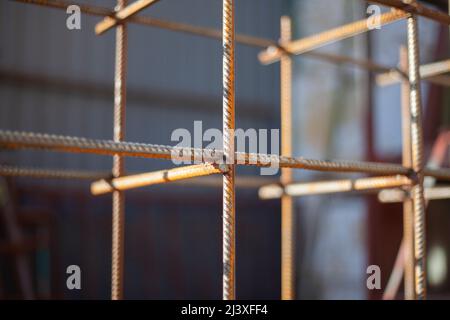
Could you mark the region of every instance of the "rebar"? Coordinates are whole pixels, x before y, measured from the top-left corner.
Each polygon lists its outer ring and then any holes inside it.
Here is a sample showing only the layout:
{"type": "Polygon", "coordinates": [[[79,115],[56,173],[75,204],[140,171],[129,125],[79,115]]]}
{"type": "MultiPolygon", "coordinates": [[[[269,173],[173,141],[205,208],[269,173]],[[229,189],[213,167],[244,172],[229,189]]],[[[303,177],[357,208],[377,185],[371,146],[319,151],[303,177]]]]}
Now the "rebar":
{"type": "Polygon", "coordinates": [[[370,2],[379,4],[402,10],[411,14],[422,16],[435,21],[446,25],[450,25],[450,16],[440,11],[429,8],[419,3],[414,0],[367,0],[370,2]]]}
{"type": "MultiPolygon", "coordinates": [[[[209,162],[216,163],[223,158],[223,151],[212,149],[184,148],[161,145],[124,142],[117,142],[109,140],[100,140],[66,136],[14,131],[0,130],[0,146],[9,149],[23,148],[79,153],[106,155],[117,155],[131,157],[136,157],[171,160],[178,155],[182,155],[184,159],[203,159],[203,162],[209,162]]],[[[409,175],[413,174],[410,169],[398,164],[355,161],[332,161],[308,159],[301,157],[290,157],[267,154],[260,154],[236,152],[234,157],[236,165],[267,167],[274,163],[278,164],[282,168],[290,168],[329,172],[355,172],[382,175],[409,175]]],[[[442,169],[428,168],[423,170],[425,175],[443,180],[450,180],[450,169],[442,169]]]]}
{"type": "MultiPolygon", "coordinates": [[[[133,16],[126,20],[129,23],[133,23],[158,28],[175,32],[179,32],[218,40],[222,40],[222,30],[197,26],[150,17],[144,16],[133,16]]],[[[397,69],[395,68],[381,65],[369,60],[362,60],[351,57],[321,52],[308,52],[304,54],[316,59],[337,64],[348,64],[374,72],[388,72],[397,69]]],[[[280,46],[276,41],[269,39],[242,34],[236,34],[235,39],[236,43],[252,47],[263,48],[280,46]]],[[[52,8],[65,10],[70,5],[75,3],[59,0],[15,0],[13,1],[27,3],[44,6],[52,8]]],[[[108,8],[81,4],[77,4],[82,12],[90,15],[103,17],[108,16],[113,16],[115,12],[108,8]]]]}
{"type": "MultiPolygon", "coordinates": [[[[281,296],[282,300],[293,300],[295,297],[295,274],[294,267],[295,255],[293,199],[287,195],[281,196],[281,280],[281,296]]],[[[286,54],[281,57],[280,66],[281,118],[281,151],[283,155],[290,157],[292,154],[292,60],[290,56],[286,54]]],[[[286,16],[282,16],[280,23],[281,36],[280,43],[282,45],[292,40],[292,27],[291,19],[286,16]]],[[[293,173],[291,168],[285,168],[281,170],[281,184],[290,184],[293,180],[293,173]]]]}
{"type": "MultiPolygon", "coordinates": [[[[261,52],[258,57],[261,63],[268,64],[278,61],[286,52],[294,55],[298,55],[318,48],[325,45],[341,40],[346,39],[365,32],[370,31],[368,19],[364,19],[348,24],[308,37],[290,42],[284,43],[283,48],[271,47],[261,52]]],[[[406,18],[408,16],[404,12],[397,10],[393,10],[393,11],[380,15],[380,25],[383,26],[406,18]]]]}
{"type": "Polygon", "coordinates": [[[113,17],[109,16],[105,17],[102,21],[97,24],[95,28],[96,35],[101,35],[107,31],[120,23],[122,23],[126,20],[148,7],[158,2],[160,0],[137,0],[131,4],[117,11],[113,17]]]}
{"type": "MultiPolygon", "coordinates": [[[[403,238],[402,240],[404,244],[404,280],[405,300],[415,300],[414,280],[415,282],[414,269],[414,226],[413,203],[411,198],[406,198],[403,202],[403,238]]],[[[410,87],[409,80],[402,78],[401,85],[401,92],[402,146],[402,164],[406,167],[412,167],[412,157],[411,152],[412,148],[411,141],[411,127],[410,92],[410,87]]],[[[406,75],[408,72],[408,51],[403,45],[400,49],[399,60],[401,69],[406,75]]]]}
{"type": "Polygon", "coordinates": [[[423,145],[422,119],[421,84],[419,70],[419,55],[417,17],[414,15],[410,15],[407,20],[409,77],[410,95],[411,131],[412,159],[412,166],[417,178],[417,183],[413,186],[411,191],[414,211],[414,241],[415,263],[415,294],[417,299],[422,300],[426,298],[425,242],[425,205],[423,185],[424,174],[423,145]]]}
{"type": "Polygon", "coordinates": [[[99,172],[75,170],[44,169],[30,168],[21,167],[5,165],[0,165],[0,176],[19,177],[39,178],[46,179],[67,179],[90,180],[107,179],[111,177],[111,174],[99,172]]]}
{"type": "MultiPolygon", "coordinates": [[[[383,203],[395,203],[402,202],[410,196],[410,192],[406,190],[398,189],[387,189],[379,192],[378,197],[379,201],[383,203]]],[[[450,186],[441,186],[439,187],[433,187],[425,188],[424,195],[426,200],[435,200],[450,199],[450,186]]]]}
{"type": "MultiPolygon", "coordinates": [[[[125,195],[122,191],[114,190],[112,197],[112,262],[111,287],[111,300],[123,300],[124,251],[125,195]]],[[[121,23],[116,29],[115,85],[114,90],[114,141],[119,142],[123,141],[125,137],[126,91],[127,57],[127,27],[125,23],[121,23]]],[[[124,160],[120,154],[113,155],[113,168],[112,172],[114,178],[121,177],[125,172],[124,160]]],[[[118,0],[116,10],[119,11],[126,7],[128,0],[118,0]]]]}
{"type": "Polygon", "coordinates": [[[221,173],[225,173],[228,169],[228,167],[224,165],[206,164],[198,164],[200,165],[195,165],[146,173],[142,173],[134,175],[125,176],[108,180],[107,179],[103,179],[93,182],[91,186],[91,193],[94,195],[99,195],[109,193],[117,190],[122,191],[158,184],[160,184],[204,176],[221,173]]]}
{"type": "Polygon", "coordinates": [[[235,167],[234,163],[235,149],[234,141],[235,119],[235,23],[234,19],[235,13],[234,0],[223,0],[223,104],[223,141],[224,157],[227,163],[231,163],[227,172],[223,174],[223,275],[223,300],[235,300],[235,167]]]}
{"type": "Polygon", "coordinates": [[[354,191],[378,190],[387,188],[409,186],[412,184],[411,179],[405,176],[399,175],[398,176],[376,177],[353,179],[349,179],[329,181],[324,181],[304,183],[294,183],[283,186],[281,185],[268,185],[260,188],[259,193],[259,197],[264,200],[278,198],[287,195],[293,197],[312,195],[349,192],[354,191]]]}
{"type": "MultiPolygon", "coordinates": [[[[431,82],[436,84],[447,85],[450,80],[441,81],[442,77],[437,77],[449,72],[450,72],[450,59],[446,60],[440,61],[420,66],[420,75],[422,80],[427,80],[431,82]]],[[[402,82],[405,77],[400,73],[395,70],[376,75],[376,79],[377,85],[384,86],[395,84],[399,82],[402,82]]],[[[404,73],[406,77],[406,73],[402,72],[404,73]]],[[[444,77],[449,79],[449,77],[444,77]]]]}

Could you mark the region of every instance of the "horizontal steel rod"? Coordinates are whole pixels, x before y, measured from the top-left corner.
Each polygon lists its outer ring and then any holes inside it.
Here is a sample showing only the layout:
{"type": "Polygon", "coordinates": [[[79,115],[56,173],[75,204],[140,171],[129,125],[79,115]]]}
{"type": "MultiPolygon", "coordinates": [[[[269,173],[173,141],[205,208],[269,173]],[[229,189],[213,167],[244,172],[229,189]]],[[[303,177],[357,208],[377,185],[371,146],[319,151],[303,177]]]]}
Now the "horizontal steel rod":
{"type": "Polygon", "coordinates": [[[270,185],[260,188],[259,193],[259,197],[264,200],[271,199],[276,199],[280,198],[284,195],[295,197],[310,195],[325,194],[346,192],[357,191],[376,190],[387,188],[406,186],[411,186],[411,179],[405,176],[397,175],[399,176],[377,177],[339,180],[331,181],[325,181],[306,183],[295,183],[287,185],[284,188],[280,185],[270,185]]]}
{"type": "MultiPolygon", "coordinates": [[[[127,22],[136,24],[149,26],[172,31],[185,33],[221,40],[222,38],[222,30],[213,28],[201,27],[183,23],[169,21],[151,17],[141,16],[133,16],[127,19],[127,22]]],[[[66,10],[69,5],[75,4],[80,7],[81,12],[89,15],[102,17],[109,16],[114,16],[115,12],[109,8],[82,4],[61,0],[13,0],[19,2],[43,6],[62,10],[66,10]]],[[[262,48],[265,48],[272,45],[277,45],[277,42],[269,39],[261,38],[248,35],[236,34],[236,42],[245,45],[262,48]]]]}
{"type": "MultiPolygon", "coordinates": [[[[144,16],[132,16],[126,22],[154,27],[171,31],[184,33],[218,40],[222,40],[222,30],[213,28],[201,27],[183,23],[175,22],[144,16]]],[[[308,52],[304,54],[312,58],[336,64],[348,64],[360,68],[374,72],[388,72],[392,70],[396,70],[396,68],[387,66],[380,65],[369,60],[362,60],[351,57],[321,52],[308,52]]],[[[260,48],[275,47],[280,46],[276,41],[269,39],[240,34],[236,34],[236,43],[248,46],[260,48]]],[[[50,7],[56,9],[66,10],[69,5],[73,4],[66,1],[58,0],[16,0],[14,1],[50,7]]],[[[102,7],[90,6],[82,4],[77,4],[82,12],[86,14],[103,17],[106,16],[112,16],[115,12],[108,8],[102,7]]]]}
{"type": "MultiPolygon", "coordinates": [[[[105,172],[59,169],[47,169],[23,167],[4,165],[0,165],[0,176],[19,177],[23,177],[41,179],[74,179],[94,181],[101,179],[109,179],[113,177],[110,172],[105,172]]],[[[278,180],[267,178],[241,175],[236,178],[236,187],[244,189],[257,189],[268,184],[274,183],[278,180]]],[[[194,179],[173,181],[172,185],[185,185],[197,187],[222,187],[222,177],[200,177],[194,179]]]]}
{"type": "Polygon", "coordinates": [[[108,180],[104,179],[96,181],[91,184],[91,193],[94,195],[99,195],[109,193],[118,190],[123,191],[157,184],[161,184],[170,182],[215,174],[225,173],[228,168],[224,165],[220,165],[205,163],[206,164],[201,164],[176,168],[152,172],[126,176],[121,177],[108,180]]]}
{"type": "MultiPolygon", "coordinates": [[[[270,47],[260,53],[258,57],[262,64],[269,64],[280,60],[280,59],[286,52],[295,55],[299,55],[331,43],[352,37],[362,33],[370,31],[369,26],[368,19],[361,20],[332,29],[304,38],[284,43],[283,48],[277,47],[270,47]]],[[[407,14],[398,10],[393,10],[393,11],[380,15],[380,25],[386,25],[401,20],[407,17],[407,14]]]]}
{"type": "Polygon", "coordinates": [[[84,171],[78,170],[44,169],[29,168],[13,166],[4,165],[0,165],[0,176],[21,177],[39,178],[46,179],[71,179],[90,180],[94,180],[110,178],[111,174],[106,172],[84,171]]]}
{"type": "MultiPolygon", "coordinates": [[[[410,196],[408,190],[396,189],[389,189],[387,190],[383,190],[378,193],[378,198],[380,202],[385,203],[398,203],[402,202],[410,196]]],[[[433,187],[425,188],[424,194],[426,200],[433,200],[450,199],[450,186],[443,187],[433,187]]]]}
{"type": "Polygon", "coordinates": [[[95,31],[97,35],[101,35],[118,24],[123,22],[128,19],[140,12],[146,8],[158,2],[160,0],[138,0],[120,10],[115,13],[114,16],[107,16],[100,22],[95,26],[95,31]]]}
{"type": "MultiPolygon", "coordinates": [[[[193,160],[199,159],[203,162],[219,163],[223,157],[223,150],[187,148],[174,147],[161,145],[124,142],[116,142],[109,140],[100,140],[56,135],[0,130],[0,147],[11,149],[21,148],[26,149],[38,149],[78,153],[85,153],[105,155],[116,155],[170,160],[175,158],[193,160]]],[[[356,172],[383,175],[411,175],[411,170],[398,164],[351,161],[331,161],[308,159],[301,157],[296,158],[269,154],[259,154],[235,152],[235,164],[242,165],[264,167],[275,166],[318,171],[339,172],[356,172]]],[[[435,169],[429,168],[424,170],[425,175],[445,180],[450,180],[450,169],[435,169]]]]}
{"type": "MultiPolygon", "coordinates": [[[[442,75],[446,73],[450,72],[450,59],[441,61],[420,66],[420,75],[423,80],[427,79],[433,83],[433,77],[442,75]]],[[[377,85],[384,86],[390,85],[398,83],[402,80],[402,75],[394,70],[395,71],[390,71],[377,75],[376,78],[377,85]]],[[[449,77],[446,83],[450,82],[450,78],[449,77]]],[[[443,84],[437,80],[439,83],[437,84],[443,84]]]]}
{"type": "Polygon", "coordinates": [[[374,3],[380,4],[394,8],[400,9],[406,12],[428,18],[435,21],[446,25],[450,25],[450,16],[442,11],[434,10],[415,1],[408,1],[408,2],[401,0],[369,0],[369,2],[374,3]]]}

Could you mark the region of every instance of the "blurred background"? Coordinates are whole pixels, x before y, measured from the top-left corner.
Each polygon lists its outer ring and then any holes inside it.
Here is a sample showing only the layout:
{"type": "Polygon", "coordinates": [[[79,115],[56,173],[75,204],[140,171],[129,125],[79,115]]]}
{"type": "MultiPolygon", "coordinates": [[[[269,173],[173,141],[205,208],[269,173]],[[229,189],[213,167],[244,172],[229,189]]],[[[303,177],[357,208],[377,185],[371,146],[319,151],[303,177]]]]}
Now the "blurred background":
{"type": "MultiPolygon", "coordinates": [[[[67,30],[65,11],[0,0],[0,128],[112,140],[113,128],[114,31],[96,37],[93,29],[100,18],[82,14],[80,30],[67,30]]],[[[87,182],[39,180],[24,178],[2,178],[0,217],[0,299],[108,299],[110,295],[111,233],[111,196],[91,196],[87,182]],[[82,290],[68,290],[66,286],[66,267],[77,264],[82,270],[82,290]]],[[[200,186],[176,184],[144,188],[126,193],[125,262],[125,299],[220,299],[222,287],[222,192],[221,185],[200,186]]],[[[402,205],[380,204],[375,194],[353,195],[306,196],[296,200],[296,291],[299,299],[380,299],[384,290],[367,290],[365,269],[372,264],[380,265],[384,289],[394,263],[402,235],[402,205]]],[[[193,129],[194,120],[202,120],[204,129],[222,127],[222,62],[220,41],[129,23],[126,141],[173,145],[170,134],[177,128],[193,129]]],[[[312,158],[401,162],[400,85],[378,87],[368,72],[346,65],[336,65],[306,56],[296,56],[294,60],[294,155],[312,158]]],[[[254,189],[237,189],[237,299],[280,299],[280,200],[262,201],[254,189]]],[[[236,32],[278,40],[281,15],[288,15],[293,19],[295,39],[367,17],[367,2],[359,0],[238,0],[236,4],[236,32]]],[[[258,48],[236,45],[236,128],[274,129],[280,127],[279,64],[264,66],[257,61],[258,48]]],[[[450,298],[450,232],[449,200],[430,202],[427,218],[428,269],[430,298],[450,298]]],[[[390,66],[398,66],[400,46],[406,44],[406,22],[402,21],[354,38],[324,47],[321,51],[366,59],[390,66]]],[[[0,163],[32,167],[108,171],[112,165],[111,157],[34,151],[0,150],[0,163]]],[[[163,0],[145,11],[143,15],[206,27],[221,28],[222,0],[163,0]]],[[[426,159],[438,135],[447,128],[450,121],[450,90],[424,81],[423,92],[426,159]]],[[[428,63],[449,58],[449,28],[420,17],[421,63],[428,63]]],[[[167,168],[168,162],[146,159],[126,158],[126,169],[131,172],[144,172],[167,168]]],[[[343,178],[349,175],[296,171],[295,180],[304,181],[343,178]]],[[[260,170],[239,167],[237,175],[256,177],[260,170]]],[[[115,0],[92,0],[89,4],[114,8],[115,0]]],[[[446,12],[447,0],[429,2],[446,12]]]]}

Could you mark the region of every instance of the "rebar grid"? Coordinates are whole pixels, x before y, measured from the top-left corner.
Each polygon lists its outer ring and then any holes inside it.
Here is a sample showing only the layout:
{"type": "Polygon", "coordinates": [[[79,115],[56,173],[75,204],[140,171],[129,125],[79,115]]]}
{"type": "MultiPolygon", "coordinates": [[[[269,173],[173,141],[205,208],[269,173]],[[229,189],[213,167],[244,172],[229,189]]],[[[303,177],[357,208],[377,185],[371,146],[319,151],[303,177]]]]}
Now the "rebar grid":
{"type": "MultiPolygon", "coordinates": [[[[121,191],[115,190],[112,196],[112,251],[111,296],[111,300],[118,300],[123,299],[124,249],[125,194],[121,191]]],[[[114,101],[114,141],[119,142],[123,141],[125,137],[126,79],[127,67],[127,27],[125,23],[120,23],[116,29],[116,47],[114,101]]],[[[124,159],[116,153],[113,157],[113,169],[112,171],[114,179],[120,177],[125,173],[124,159]]],[[[118,0],[116,10],[119,11],[126,7],[128,0],[118,0]]]]}
{"type": "MultiPolygon", "coordinates": [[[[131,16],[127,18],[127,22],[147,26],[158,28],[175,32],[179,32],[207,38],[222,40],[222,30],[197,26],[150,17],[144,16],[131,16]]],[[[388,73],[388,82],[398,78],[404,76],[396,67],[382,65],[373,61],[360,59],[348,56],[339,55],[331,53],[312,51],[302,53],[312,58],[335,64],[344,64],[349,65],[376,73],[388,73]]],[[[281,44],[269,39],[242,34],[236,34],[235,39],[236,43],[248,46],[260,48],[274,47],[275,48],[279,47],[282,51],[286,51],[281,44]]],[[[43,6],[56,9],[64,10],[71,5],[75,3],[62,0],[13,0],[19,2],[43,6]]],[[[104,17],[115,16],[115,11],[110,10],[109,8],[76,3],[80,8],[81,12],[90,15],[104,17]]],[[[434,76],[425,80],[439,85],[450,86],[450,81],[449,77],[443,76],[434,76]]]]}
{"type": "MultiPolygon", "coordinates": [[[[235,299],[235,164],[267,166],[276,161],[281,168],[292,168],[323,171],[348,172],[358,172],[375,174],[402,175],[398,184],[405,185],[412,183],[411,194],[414,211],[415,291],[417,298],[422,299],[426,297],[425,274],[425,245],[424,212],[425,207],[423,181],[425,175],[450,180],[450,170],[425,168],[423,164],[423,136],[421,122],[420,80],[417,23],[415,14],[424,16],[445,24],[450,24],[450,16],[430,9],[412,1],[389,0],[371,1],[403,10],[382,14],[382,25],[408,17],[408,46],[411,129],[411,168],[408,167],[404,158],[403,165],[350,161],[328,161],[292,158],[288,149],[284,149],[282,156],[259,154],[236,153],[234,147],[234,67],[235,62],[234,53],[235,37],[237,41],[247,45],[265,47],[273,45],[272,41],[243,35],[236,38],[234,28],[234,0],[223,0],[223,131],[224,144],[223,151],[187,148],[175,148],[166,146],[139,144],[123,142],[124,138],[126,59],[126,25],[114,18],[114,24],[118,23],[116,41],[116,69],[114,111],[114,141],[109,141],[8,131],[0,131],[0,146],[7,148],[31,148],[82,153],[93,153],[114,156],[113,175],[116,180],[124,174],[123,156],[170,159],[177,153],[195,159],[201,156],[204,163],[212,160],[223,159],[232,160],[227,170],[223,175],[223,299],[235,299]]],[[[367,19],[319,34],[310,38],[291,42],[287,42],[287,26],[282,27],[282,42],[266,52],[266,61],[282,59],[282,80],[282,127],[286,128],[286,106],[292,102],[288,98],[289,81],[291,76],[287,70],[288,53],[297,54],[304,53],[324,44],[343,39],[367,31],[367,19]]],[[[123,194],[115,189],[113,193],[113,241],[112,276],[112,299],[119,299],[123,297],[123,219],[124,203],[123,194]]],[[[150,18],[129,15],[127,21],[143,24],[215,38],[219,38],[220,34],[215,30],[168,22],[150,18]]],[[[403,71],[378,65],[370,61],[363,61],[326,54],[314,54],[319,58],[332,61],[348,62],[372,71],[381,72],[389,71],[404,75],[403,71]]],[[[16,0],[22,2],[44,5],[65,10],[69,3],[56,0],[16,0]]],[[[105,8],[81,5],[81,10],[86,13],[101,16],[114,16],[115,12],[105,8]]],[[[389,183],[372,180],[362,184],[359,188],[387,188],[389,183]]],[[[117,12],[124,8],[127,0],[118,0],[117,12]]],[[[292,142],[288,135],[283,141],[285,146],[292,142]]],[[[289,174],[283,174],[282,182],[289,180],[289,174]]],[[[366,178],[370,179],[388,179],[386,178],[366,178]]],[[[139,1],[149,3],[154,1],[139,1]]],[[[13,174],[21,175],[19,171],[13,174]]]]}
{"type": "MultiPolygon", "coordinates": [[[[338,41],[352,37],[365,32],[370,31],[369,22],[368,24],[369,19],[363,19],[358,21],[313,35],[305,38],[289,42],[285,42],[282,48],[277,48],[271,47],[259,54],[259,59],[262,64],[269,64],[278,61],[285,52],[295,55],[298,55],[313,50],[325,45],[338,41]]],[[[380,15],[380,25],[383,26],[403,19],[407,17],[407,14],[402,11],[397,10],[393,10],[390,12],[380,15]]]]}
{"type": "MultiPolygon", "coordinates": [[[[175,32],[179,32],[218,40],[222,40],[222,30],[204,27],[202,27],[145,16],[133,16],[127,19],[127,23],[133,23],[158,28],[175,32]]],[[[399,71],[394,67],[384,66],[369,60],[363,60],[351,57],[321,52],[306,52],[305,55],[324,61],[336,64],[348,64],[377,73],[382,72],[390,72],[395,73],[399,71]]],[[[248,46],[260,48],[275,47],[280,46],[280,44],[270,39],[263,38],[242,34],[236,34],[235,39],[236,43],[248,46]]],[[[15,0],[13,1],[27,3],[63,10],[74,3],[62,0],[15,0]]],[[[90,15],[103,17],[108,16],[112,16],[116,13],[108,8],[81,4],[77,4],[80,8],[81,12],[90,15]]]]}

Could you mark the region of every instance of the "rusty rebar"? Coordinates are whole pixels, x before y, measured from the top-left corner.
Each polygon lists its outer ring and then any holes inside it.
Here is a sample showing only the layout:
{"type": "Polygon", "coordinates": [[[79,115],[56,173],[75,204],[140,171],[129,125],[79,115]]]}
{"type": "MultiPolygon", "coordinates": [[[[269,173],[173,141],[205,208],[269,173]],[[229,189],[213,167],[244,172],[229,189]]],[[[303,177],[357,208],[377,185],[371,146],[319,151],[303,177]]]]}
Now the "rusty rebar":
{"type": "MultiPolygon", "coordinates": [[[[293,199],[287,195],[281,196],[281,296],[282,300],[293,300],[295,297],[295,274],[294,265],[295,255],[293,199]]],[[[289,157],[292,156],[292,60],[290,56],[286,54],[281,57],[280,65],[281,119],[281,150],[282,154],[289,157]]],[[[281,32],[280,43],[282,45],[292,40],[292,26],[291,19],[287,16],[282,16],[280,23],[280,28],[281,32]]],[[[285,168],[281,170],[281,184],[290,184],[293,180],[293,171],[289,168],[285,168]]]]}
{"type": "MultiPolygon", "coordinates": [[[[396,189],[387,189],[379,192],[378,197],[379,201],[383,203],[396,203],[406,201],[404,200],[411,196],[408,190],[396,189]]],[[[425,187],[424,194],[426,201],[432,200],[436,200],[449,199],[450,197],[450,186],[441,186],[437,187],[425,187]]]]}
{"type": "Polygon", "coordinates": [[[321,181],[302,183],[292,183],[284,186],[275,184],[264,186],[259,189],[259,198],[265,200],[279,198],[285,195],[293,197],[324,194],[339,193],[358,191],[378,190],[388,188],[410,186],[412,183],[411,179],[406,176],[400,175],[395,176],[375,177],[352,179],[348,179],[329,181],[321,181]]]}
{"type": "MultiPolygon", "coordinates": [[[[125,195],[122,191],[114,190],[112,197],[112,249],[111,300],[119,300],[123,299],[124,250],[125,195]]],[[[119,142],[123,141],[125,137],[126,91],[127,58],[127,27],[125,23],[122,23],[116,27],[116,46],[114,96],[114,141],[119,142]]],[[[113,155],[113,168],[112,172],[115,179],[125,174],[124,160],[120,154],[113,155]]],[[[116,10],[119,11],[126,7],[128,0],[118,0],[116,10]]]]}
{"type": "MultiPolygon", "coordinates": [[[[450,77],[441,76],[444,74],[450,72],[450,59],[440,61],[420,66],[420,75],[422,80],[427,80],[430,82],[441,85],[448,85],[450,82],[450,77]]],[[[406,73],[395,70],[391,70],[377,75],[376,78],[377,85],[384,86],[395,84],[404,81],[404,78],[407,78],[406,73]]]]}
{"type": "MultiPolygon", "coordinates": [[[[222,40],[222,30],[218,29],[196,26],[188,24],[170,21],[146,16],[133,16],[126,20],[129,23],[133,23],[158,28],[175,32],[179,32],[218,40],[222,40]]],[[[362,60],[351,57],[322,52],[308,52],[304,54],[312,58],[318,59],[324,61],[337,64],[349,64],[367,70],[374,72],[387,72],[391,71],[395,72],[396,68],[381,65],[369,60],[362,60]]],[[[242,34],[236,34],[235,39],[236,43],[252,47],[260,48],[275,47],[280,45],[274,40],[242,34]]],[[[68,6],[75,3],[61,0],[14,0],[14,1],[44,6],[56,9],[66,10],[68,6]]],[[[115,12],[108,8],[82,4],[77,4],[80,8],[81,12],[90,15],[103,17],[108,16],[113,16],[115,12]]]]}
{"type": "MultiPolygon", "coordinates": [[[[414,226],[413,203],[411,198],[408,198],[403,201],[403,240],[405,249],[404,252],[404,282],[405,300],[415,300],[414,280],[415,282],[414,269],[414,226]]],[[[412,157],[411,152],[412,148],[411,141],[411,127],[410,92],[410,85],[408,80],[403,78],[401,82],[401,95],[402,137],[402,164],[406,167],[410,168],[412,165],[412,157]]],[[[408,52],[405,46],[401,46],[399,55],[400,69],[406,74],[408,74],[408,52]]]]}
{"type": "MultiPolygon", "coordinates": [[[[171,160],[182,154],[185,160],[203,159],[203,162],[209,162],[216,163],[220,162],[224,155],[222,150],[174,147],[161,145],[126,142],[117,142],[109,140],[102,140],[27,132],[0,130],[0,147],[8,149],[29,149],[48,150],[62,152],[83,153],[105,155],[117,155],[121,156],[171,160]]],[[[259,154],[236,152],[234,158],[237,165],[265,167],[276,164],[283,168],[290,168],[329,172],[355,172],[382,175],[414,175],[411,170],[399,164],[336,160],[334,161],[308,159],[301,157],[290,157],[267,154],[259,154]]],[[[425,168],[423,174],[443,180],[450,180],[450,169],[425,168]]]]}
{"type": "MultiPolygon", "coordinates": [[[[283,48],[275,47],[270,47],[259,54],[259,59],[262,64],[269,64],[278,61],[286,52],[295,55],[302,54],[328,44],[354,36],[365,32],[370,31],[368,19],[364,19],[357,21],[304,38],[284,43],[283,48]]],[[[386,25],[401,20],[407,17],[407,14],[398,10],[393,10],[393,11],[380,15],[380,25],[386,25]]]]}
{"type": "Polygon", "coordinates": [[[96,181],[91,184],[91,193],[94,195],[99,195],[113,192],[117,190],[122,191],[158,184],[166,183],[198,177],[211,175],[214,174],[225,173],[229,168],[225,165],[220,165],[205,163],[207,164],[201,164],[176,168],[132,175],[124,176],[118,178],[108,179],[103,179],[96,181]]]}
{"type": "Polygon", "coordinates": [[[408,48],[408,65],[410,93],[411,131],[411,144],[412,166],[417,178],[417,183],[413,186],[411,191],[414,211],[414,241],[415,263],[415,294],[417,299],[422,300],[426,298],[425,242],[425,205],[423,185],[424,177],[424,157],[423,152],[424,146],[423,139],[422,118],[421,85],[419,69],[419,46],[417,20],[416,15],[412,15],[407,18],[408,48]]]}
{"type": "Polygon", "coordinates": [[[158,2],[160,0],[137,0],[131,4],[119,10],[112,16],[107,16],[100,22],[96,25],[95,30],[96,34],[100,35],[104,33],[115,26],[121,23],[125,22],[125,20],[129,19],[146,8],[158,2]]]}
{"type": "Polygon", "coordinates": [[[235,13],[234,0],[223,0],[223,84],[223,148],[225,161],[230,164],[228,172],[223,174],[223,275],[223,300],[235,300],[235,167],[234,163],[235,149],[234,140],[235,118],[235,23],[234,19],[235,13]]]}
{"type": "Polygon", "coordinates": [[[414,0],[367,0],[370,2],[379,4],[402,10],[411,14],[422,16],[435,21],[446,25],[450,25],[450,16],[442,11],[434,10],[417,2],[414,0]]]}
{"type": "Polygon", "coordinates": [[[91,171],[71,170],[51,169],[31,168],[14,166],[4,165],[0,165],[0,176],[19,177],[23,177],[45,179],[68,179],[87,180],[91,180],[106,179],[111,177],[111,174],[100,172],[91,171]]]}

